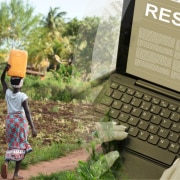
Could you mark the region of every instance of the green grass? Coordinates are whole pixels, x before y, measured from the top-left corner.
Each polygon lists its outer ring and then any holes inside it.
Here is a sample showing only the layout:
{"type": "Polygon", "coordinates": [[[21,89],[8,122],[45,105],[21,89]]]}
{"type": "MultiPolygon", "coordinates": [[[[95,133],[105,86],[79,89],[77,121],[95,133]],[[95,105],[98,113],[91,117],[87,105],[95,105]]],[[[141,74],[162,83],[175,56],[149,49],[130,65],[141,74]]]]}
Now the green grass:
{"type": "Polygon", "coordinates": [[[78,179],[77,175],[75,171],[64,171],[60,172],[54,173],[48,176],[41,174],[39,176],[30,178],[30,180],[78,180],[79,178],[78,179]]]}
{"type": "MultiPolygon", "coordinates": [[[[52,144],[51,146],[47,146],[43,147],[42,148],[37,146],[33,148],[33,152],[30,153],[26,155],[25,159],[22,162],[21,167],[22,169],[26,169],[28,166],[29,165],[35,164],[42,161],[47,161],[52,160],[58,158],[59,158],[66,155],[74,150],[81,148],[82,147],[78,144],[52,144]]],[[[9,167],[10,170],[14,169],[15,165],[15,163],[14,162],[10,162],[9,167]]],[[[4,157],[1,156],[0,159],[0,163],[1,165],[4,161],[4,157]]]]}

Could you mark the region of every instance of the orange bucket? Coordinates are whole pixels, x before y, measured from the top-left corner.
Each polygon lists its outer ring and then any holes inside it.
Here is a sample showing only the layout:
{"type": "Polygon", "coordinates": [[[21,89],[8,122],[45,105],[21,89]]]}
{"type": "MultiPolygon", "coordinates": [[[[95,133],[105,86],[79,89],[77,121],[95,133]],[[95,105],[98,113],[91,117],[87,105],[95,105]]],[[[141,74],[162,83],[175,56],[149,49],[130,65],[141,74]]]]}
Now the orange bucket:
{"type": "Polygon", "coordinates": [[[26,74],[26,70],[27,64],[28,55],[27,51],[20,50],[16,49],[12,49],[9,54],[8,64],[10,64],[11,68],[8,70],[7,75],[10,76],[15,76],[24,78],[26,74]]]}

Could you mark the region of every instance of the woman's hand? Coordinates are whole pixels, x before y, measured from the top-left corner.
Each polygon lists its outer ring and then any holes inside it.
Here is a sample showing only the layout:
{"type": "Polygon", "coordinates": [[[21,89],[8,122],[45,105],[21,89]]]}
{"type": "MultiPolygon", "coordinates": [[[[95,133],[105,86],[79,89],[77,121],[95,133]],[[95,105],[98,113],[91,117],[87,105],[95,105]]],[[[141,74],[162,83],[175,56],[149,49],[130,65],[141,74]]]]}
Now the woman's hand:
{"type": "Polygon", "coordinates": [[[7,64],[5,67],[5,71],[8,71],[10,68],[11,67],[10,64],[7,64]]]}
{"type": "Polygon", "coordinates": [[[118,125],[117,123],[113,122],[96,122],[96,130],[97,136],[102,144],[102,142],[107,142],[115,140],[125,140],[123,139],[127,138],[128,134],[126,131],[125,133],[126,127],[122,125],[118,125]]]}
{"type": "Polygon", "coordinates": [[[180,158],[176,160],[171,167],[165,170],[160,179],[161,180],[180,180],[180,158]]]}
{"type": "Polygon", "coordinates": [[[35,128],[33,128],[32,131],[32,136],[35,137],[37,136],[37,132],[35,128]]]}

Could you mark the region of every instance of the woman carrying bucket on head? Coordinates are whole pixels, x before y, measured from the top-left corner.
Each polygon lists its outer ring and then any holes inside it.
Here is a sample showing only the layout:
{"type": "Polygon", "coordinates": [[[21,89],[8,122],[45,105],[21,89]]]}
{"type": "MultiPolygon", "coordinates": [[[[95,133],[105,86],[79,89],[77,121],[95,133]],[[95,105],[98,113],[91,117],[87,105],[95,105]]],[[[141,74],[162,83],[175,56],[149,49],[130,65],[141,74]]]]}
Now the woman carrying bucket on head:
{"type": "Polygon", "coordinates": [[[16,162],[13,179],[15,180],[19,179],[23,179],[22,177],[18,175],[18,174],[20,167],[21,162],[24,158],[26,154],[32,151],[32,149],[29,143],[28,142],[28,134],[29,128],[28,124],[29,124],[32,130],[32,135],[33,137],[37,136],[37,133],[32,120],[31,115],[28,104],[28,97],[25,93],[21,92],[21,88],[23,84],[23,77],[13,76],[11,76],[10,81],[12,88],[12,90],[8,87],[6,82],[5,81],[6,72],[7,72],[11,69],[11,65],[7,64],[1,76],[1,83],[5,94],[5,98],[7,105],[7,110],[8,112],[6,120],[6,138],[8,145],[8,150],[6,151],[5,158],[5,162],[1,167],[1,175],[3,179],[7,178],[8,170],[8,162],[12,160],[16,162]]]}

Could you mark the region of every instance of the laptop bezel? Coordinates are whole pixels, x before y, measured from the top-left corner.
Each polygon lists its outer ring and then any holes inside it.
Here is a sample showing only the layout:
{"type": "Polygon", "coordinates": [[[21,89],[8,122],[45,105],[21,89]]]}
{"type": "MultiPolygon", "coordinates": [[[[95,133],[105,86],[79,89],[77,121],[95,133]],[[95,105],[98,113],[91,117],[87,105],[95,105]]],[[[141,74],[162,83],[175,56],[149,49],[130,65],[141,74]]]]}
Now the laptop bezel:
{"type": "Polygon", "coordinates": [[[178,97],[180,92],[177,91],[164,86],[142,78],[128,73],[126,71],[127,66],[129,49],[131,36],[132,26],[134,13],[135,5],[136,0],[124,0],[123,5],[122,17],[120,29],[119,43],[118,48],[117,57],[116,68],[115,72],[119,74],[125,75],[132,78],[136,80],[141,80],[147,83],[149,83],[153,85],[154,86],[160,87],[162,89],[166,89],[171,95],[171,91],[176,97],[177,95],[178,97]]]}
{"type": "Polygon", "coordinates": [[[126,70],[128,57],[129,48],[131,33],[133,17],[134,12],[135,0],[124,0],[123,5],[122,17],[120,29],[119,43],[117,55],[116,72],[116,73],[125,74],[126,74],[126,70]]]}

